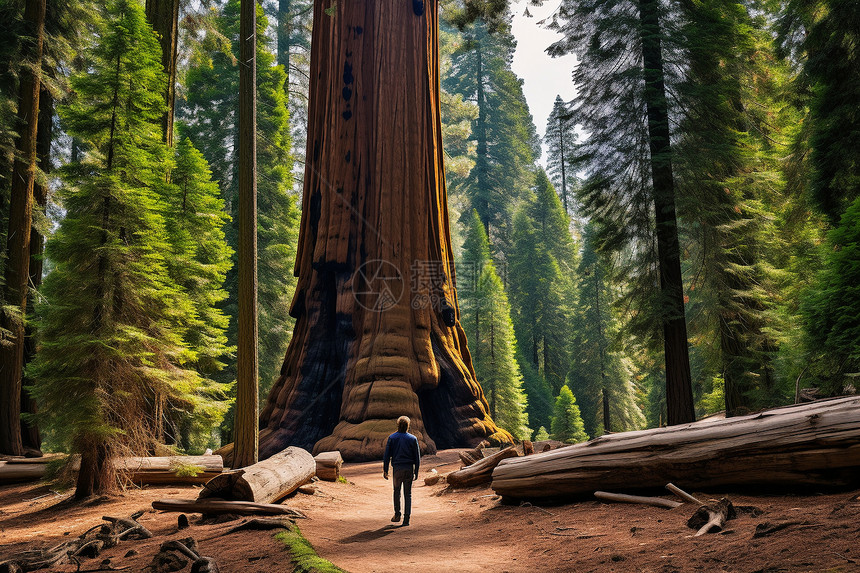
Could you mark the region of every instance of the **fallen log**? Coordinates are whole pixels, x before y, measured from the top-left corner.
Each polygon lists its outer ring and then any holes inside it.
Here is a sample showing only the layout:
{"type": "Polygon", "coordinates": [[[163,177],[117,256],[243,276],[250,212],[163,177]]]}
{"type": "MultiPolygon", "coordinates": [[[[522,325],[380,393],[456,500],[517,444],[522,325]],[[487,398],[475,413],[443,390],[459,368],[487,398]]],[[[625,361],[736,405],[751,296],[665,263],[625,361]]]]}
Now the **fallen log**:
{"type": "Polygon", "coordinates": [[[709,487],[735,485],[798,487],[815,486],[847,486],[856,483],[860,473],[860,397],[848,397],[807,404],[788,406],[750,415],[604,436],[587,442],[521,458],[505,460],[492,473],[492,489],[510,499],[548,499],[581,498],[598,489],[662,488],[667,482],[683,483],[687,487],[709,487]]]}
{"type": "MultiPolygon", "coordinates": [[[[222,472],[224,468],[221,456],[215,455],[201,456],[126,457],[117,459],[114,463],[116,468],[125,472],[131,481],[138,484],[168,484],[205,483],[222,472]]],[[[34,481],[42,479],[46,474],[48,462],[65,456],[45,456],[45,458],[30,458],[8,459],[0,461],[0,484],[34,481]]],[[[71,471],[79,471],[80,459],[73,459],[71,463],[71,471]]]]}
{"type": "Polygon", "coordinates": [[[246,515],[282,515],[294,518],[302,518],[306,517],[302,512],[282,505],[276,504],[209,499],[202,500],[184,499],[164,499],[152,501],[153,509],[170,512],[199,513],[207,515],[227,514],[246,515]]]}
{"type": "Polygon", "coordinates": [[[340,475],[340,469],[343,463],[343,459],[339,451],[333,451],[331,452],[323,452],[313,457],[316,463],[316,476],[322,480],[331,481],[336,481],[340,475]]]}
{"type": "Polygon", "coordinates": [[[244,468],[224,473],[208,481],[199,494],[198,499],[217,498],[228,500],[271,503],[281,499],[312,479],[316,470],[316,463],[312,455],[304,449],[291,446],[265,460],[244,468]]]}
{"type": "Polygon", "coordinates": [[[647,497],[623,494],[600,491],[595,491],[594,496],[601,500],[625,503],[641,504],[672,509],[683,505],[683,503],[671,500],[667,500],[659,497],[647,497]]]}
{"type": "Polygon", "coordinates": [[[682,499],[686,501],[694,504],[700,506],[705,504],[690,494],[671,483],[669,483],[664,487],[682,499]]]}
{"type": "Polygon", "coordinates": [[[454,487],[465,487],[477,485],[491,481],[491,477],[494,469],[501,461],[505,459],[520,456],[514,447],[508,447],[487,457],[481,459],[473,464],[454,472],[447,474],[447,483],[454,487]]]}

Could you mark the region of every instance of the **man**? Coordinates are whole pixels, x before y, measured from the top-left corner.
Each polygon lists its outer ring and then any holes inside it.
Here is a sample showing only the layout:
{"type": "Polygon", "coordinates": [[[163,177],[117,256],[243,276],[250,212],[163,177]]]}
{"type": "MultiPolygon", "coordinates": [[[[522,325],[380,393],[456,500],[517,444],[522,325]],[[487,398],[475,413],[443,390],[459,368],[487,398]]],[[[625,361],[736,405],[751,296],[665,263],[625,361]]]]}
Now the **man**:
{"type": "Polygon", "coordinates": [[[389,436],[384,453],[383,466],[383,476],[387,481],[388,477],[389,461],[393,467],[394,505],[395,513],[391,521],[396,522],[401,521],[400,500],[400,490],[402,484],[404,500],[403,526],[408,526],[411,512],[411,487],[413,479],[417,480],[420,461],[420,454],[418,441],[416,437],[408,432],[410,420],[407,416],[402,416],[397,420],[398,430],[389,436]]]}

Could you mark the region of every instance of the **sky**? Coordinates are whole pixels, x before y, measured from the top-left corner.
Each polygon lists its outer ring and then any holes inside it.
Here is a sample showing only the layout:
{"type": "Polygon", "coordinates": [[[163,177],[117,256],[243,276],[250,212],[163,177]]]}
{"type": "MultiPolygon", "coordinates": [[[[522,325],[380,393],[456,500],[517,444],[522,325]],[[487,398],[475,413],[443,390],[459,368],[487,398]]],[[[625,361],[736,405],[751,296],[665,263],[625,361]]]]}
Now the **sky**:
{"type": "MultiPolygon", "coordinates": [[[[524,81],[523,90],[539,134],[543,137],[548,117],[552,109],[556,95],[560,95],[566,102],[575,98],[575,91],[571,75],[577,60],[573,54],[559,58],[552,58],[544,51],[548,46],[561,37],[558,33],[541,28],[537,23],[555,10],[558,1],[550,0],[540,7],[530,6],[528,0],[518,0],[512,4],[513,21],[512,32],[517,41],[517,47],[513,58],[512,69],[524,81]],[[527,5],[532,18],[523,17],[527,5]]],[[[547,152],[545,147],[539,163],[545,166],[547,152]]]]}

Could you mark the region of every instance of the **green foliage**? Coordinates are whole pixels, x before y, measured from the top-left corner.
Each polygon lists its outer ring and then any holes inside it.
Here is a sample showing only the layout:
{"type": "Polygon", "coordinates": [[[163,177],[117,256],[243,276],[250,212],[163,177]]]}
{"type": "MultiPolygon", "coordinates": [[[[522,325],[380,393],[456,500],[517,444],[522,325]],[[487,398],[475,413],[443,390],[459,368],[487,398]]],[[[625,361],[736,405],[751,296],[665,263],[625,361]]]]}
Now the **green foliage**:
{"type": "Polygon", "coordinates": [[[474,166],[465,177],[452,176],[452,184],[457,188],[462,188],[468,200],[466,213],[476,208],[494,246],[507,244],[511,219],[518,194],[529,186],[533,161],[540,155],[538,139],[522,91],[522,81],[509,69],[515,43],[508,29],[502,27],[490,34],[486,24],[479,21],[471,25],[462,32],[458,44],[451,53],[451,66],[441,84],[446,91],[467,101],[474,101],[478,109],[471,130],[475,143],[474,166]]]}
{"type": "Polygon", "coordinates": [[[315,550],[303,535],[297,525],[293,525],[287,530],[276,534],[275,538],[283,543],[290,555],[293,573],[346,573],[342,569],[336,566],[329,561],[319,557],[315,550]]]}
{"type": "Polygon", "coordinates": [[[585,431],[584,426],[579,407],[576,403],[576,399],[570,389],[565,385],[561,389],[555,403],[551,429],[553,439],[568,443],[575,443],[588,440],[589,438],[585,431]]]}
{"type": "Polygon", "coordinates": [[[547,169],[552,178],[553,183],[559,194],[566,212],[571,212],[574,206],[573,202],[575,190],[577,163],[575,154],[577,137],[575,131],[574,114],[560,96],[556,96],[553,108],[548,118],[544,140],[548,148],[547,169]]]}
{"type": "MultiPolygon", "coordinates": [[[[55,267],[44,283],[44,300],[39,307],[41,348],[28,373],[35,382],[32,392],[39,404],[40,420],[67,439],[72,451],[102,459],[123,451],[145,453],[158,438],[161,420],[153,417],[152,403],[160,402],[170,409],[191,410],[201,378],[190,366],[197,354],[184,344],[187,320],[195,315],[191,298],[171,279],[165,257],[170,249],[156,188],[164,182],[171,159],[162,141],[158,121],[164,109],[160,46],[145,19],[142,6],[132,0],[117,0],[108,6],[109,21],[89,55],[90,67],[71,79],[77,98],[60,113],[70,133],[88,145],[84,160],[64,166],[61,173],[64,185],[60,191],[67,214],[48,246],[48,255],[55,267]]],[[[109,472],[96,485],[97,489],[111,486],[109,472]]]]}
{"type": "Polygon", "coordinates": [[[544,426],[540,426],[536,432],[534,436],[533,441],[544,441],[549,439],[549,434],[544,426]]]}
{"type": "Polygon", "coordinates": [[[840,393],[844,384],[855,381],[846,376],[860,372],[860,197],[849,206],[842,217],[840,225],[831,232],[829,238],[830,250],[827,255],[815,289],[809,294],[804,302],[805,328],[808,339],[808,349],[819,363],[815,369],[825,391],[830,394],[840,393]]]}
{"type": "Polygon", "coordinates": [[[523,381],[516,356],[516,343],[507,295],[490,256],[489,243],[482,223],[477,211],[473,209],[473,216],[464,244],[461,270],[466,269],[466,280],[461,282],[460,295],[461,320],[469,342],[476,376],[482,386],[489,403],[491,416],[496,423],[521,440],[531,435],[526,414],[526,397],[523,391],[523,381]]]}
{"type": "Polygon", "coordinates": [[[508,258],[508,273],[515,329],[524,355],[530,363],[547,381],[555,393],[564,383],[570,362],[569,347],[571,339],[571,324],[567,318],[575,300],[572,278],[576,265],[575,248],[568,229],[569,220],[545,173],[540,170],[536,177],[535,193],[528,195],[528,199],[514,218],[512,245],[508,258]]]}
{"type": "MultiPolygon", "coordinates": [[[[291,335],[293,321],[289,316],[289,307],[295,285],[293,269],[298,230],[298,212],[291,179],[291,149],[286,95],[284,89],[286,78],[283,68],[275,64],[275,57],[269,49],[266,32],[268,24],[262,9],[258,7],[257,26],[257,61],[258,271],[260,396],[264,399],[277,376],[291,335]]],[[[230,0],[216,16],[214,33],[207,33],[195,48],[186,77],[187,99],[180,112],[185,124],[183,131],[207,159],[233,222],[227,233],[228,244],[235,249],[237,240],[238,152],[235,142],[238,132],[238,56],[239,0],[230,0]]],[[[237,277],[235,266],[228,272],[226,285],[229,296],[223,309],[229,317],[228,343],[234,346],[237,336],[237,277]]],[[[223,381],[235,380],[235,369],[231,364],[218,378],[223,381]]]]}

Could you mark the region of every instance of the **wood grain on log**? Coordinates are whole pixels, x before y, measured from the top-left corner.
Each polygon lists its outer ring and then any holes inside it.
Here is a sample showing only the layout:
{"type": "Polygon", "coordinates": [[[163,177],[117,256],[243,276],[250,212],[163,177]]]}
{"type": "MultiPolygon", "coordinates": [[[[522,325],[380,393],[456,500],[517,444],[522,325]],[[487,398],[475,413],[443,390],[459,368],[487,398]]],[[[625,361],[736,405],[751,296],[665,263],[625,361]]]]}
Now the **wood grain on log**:
{"type": "Polygon", "coordinates": [[[657,488],[671,481],[694,487],[737,485],[773,486],[848,485],[857,481],[860,464],[860,397],[851,397],[800,405],[788,406],[756,414],[722,420],[711,420],[665,428],[615,434],[543,453],[502,462],[494,469],[492,487],[497,493],[514,499],[583,497],[598,489],[657,488]]]}
{"type": "Polygon", "coordinates": [[[316,463],[312,455],[305,450],[295,447],[288,447],[283,451],[265,460],[241,469],[224,473],[208,481],[199,495],[199,499],[214,497],[229,500],[269,503],[279,500],[293,492],[300,486],[310,481],[316,472],[316,463]]]}
{"type": "Polygon", "coordinates": [[[454,487],[466,487],[489,482],[492,478],[493,469],[504,459],[520,456],[515,448],[511,447],[502,450],[482,459],[475,463],[460,470],[447,474],[447,483],[454,487]]]}
{"type": "Polygon", "coordinates": [[[340,475],[340,469],[343,462],[343,458],[338,450],[333,452],[323,452],[313,457],[316,463],[316,476],[322,480],[331,481],[336,481],[340,475]]]}
{"type": "Polygon", "coordinates": [[[457,309],[456,283],[446,197],[439,95],[438,18],[436,7],[417,16],[409,2],[390,0],[315,2],[305,171],[301,226],[295,271],[299,279],[290,313],[297,319],[281,372],[261,416],[261,426],[272,431],[260,440],[261,459],[294,444],[316,452],[339,450],[346,461],[381,459],[387,436],[395,430],[398,416],[408,415],[423,454],[434,453],[439,448],[471,446],[485,439],[510,444],[514,438],[491,421],[488,404],[476,379],[462,325],[446,326],[441,309],[447,304],[457,309]]]}

